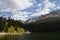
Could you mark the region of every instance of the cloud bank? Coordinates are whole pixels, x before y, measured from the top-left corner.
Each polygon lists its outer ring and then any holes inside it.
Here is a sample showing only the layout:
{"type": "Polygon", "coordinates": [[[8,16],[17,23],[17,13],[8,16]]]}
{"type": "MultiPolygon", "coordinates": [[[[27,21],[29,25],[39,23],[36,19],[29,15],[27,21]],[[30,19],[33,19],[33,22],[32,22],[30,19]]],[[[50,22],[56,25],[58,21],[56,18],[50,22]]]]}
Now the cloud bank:
{"type": "Polygon", "coordinates": [[[0,0],[0,2],[4,2],[2,3],[7,7],[11,8],[12,9],[21,10],[29,7],[33,5],[30,1],[29,3],[29,0],[0,0]]]}
{"type": "Polygon", "coordinates": [[[23,20],[24,21],[30,18],[38,16],[48,14],[53,8],[53,10],[60,9],[60,8],[59,4],[58,6],[55,5],[58,5],[54,2],[50,2],[50,0],[42,0],[44,1],[41,0],[41,3],[40,0],[0,0],[0,16],[7,17],[5,18],[11,17],[12,19],[19,20],[23,20]],[[22,10],[24,11],[21,11],[22,10]]]}

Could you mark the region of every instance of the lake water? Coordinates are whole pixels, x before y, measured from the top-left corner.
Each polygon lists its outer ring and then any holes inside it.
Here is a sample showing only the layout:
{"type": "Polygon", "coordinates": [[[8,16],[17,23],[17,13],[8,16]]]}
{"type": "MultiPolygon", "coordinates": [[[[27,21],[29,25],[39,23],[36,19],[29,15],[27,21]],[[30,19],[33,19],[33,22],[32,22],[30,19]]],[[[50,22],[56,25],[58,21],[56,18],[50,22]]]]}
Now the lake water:
{"type": "Polygon", "coordinates": [[[19,35],[14,35],[6,37],[5,38],[4,40],[60,40],[60,33],[33,33],[29,34],[19,35]]]}

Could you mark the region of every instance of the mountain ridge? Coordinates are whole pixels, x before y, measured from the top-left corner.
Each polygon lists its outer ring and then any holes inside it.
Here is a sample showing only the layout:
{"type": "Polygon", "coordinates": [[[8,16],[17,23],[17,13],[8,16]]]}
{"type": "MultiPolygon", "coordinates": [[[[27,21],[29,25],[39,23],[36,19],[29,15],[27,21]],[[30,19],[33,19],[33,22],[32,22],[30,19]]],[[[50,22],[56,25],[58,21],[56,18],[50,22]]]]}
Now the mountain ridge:
{"type": "Polygon", "coordinates": [[[38,20],[43,20],[48,18],[52,18],[53,16],[53,18],[60,17],[60,10],[57,10],[53,11],[47,14],[39,16],[39,17],[32,18],[27,20],[27,21],[24,22],[27,24],[33,22],[40,21],[38,20]]]}

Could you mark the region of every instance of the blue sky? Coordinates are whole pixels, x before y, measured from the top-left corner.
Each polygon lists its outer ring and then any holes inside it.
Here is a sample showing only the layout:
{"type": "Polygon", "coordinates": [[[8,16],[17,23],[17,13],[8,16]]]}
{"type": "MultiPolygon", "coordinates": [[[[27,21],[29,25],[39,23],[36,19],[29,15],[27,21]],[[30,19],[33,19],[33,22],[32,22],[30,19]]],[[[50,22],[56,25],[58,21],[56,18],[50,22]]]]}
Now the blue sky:
{"type": "Polygon", "coordinates": [[[6,18],[11,17],[11,19],[18,20],[23,20],[24,21],[30,18],[35,17],[42,15],[48,14],[49,12],[60,9],[60,0],[0,0],[0,16],[2,16],[6,18]]]}

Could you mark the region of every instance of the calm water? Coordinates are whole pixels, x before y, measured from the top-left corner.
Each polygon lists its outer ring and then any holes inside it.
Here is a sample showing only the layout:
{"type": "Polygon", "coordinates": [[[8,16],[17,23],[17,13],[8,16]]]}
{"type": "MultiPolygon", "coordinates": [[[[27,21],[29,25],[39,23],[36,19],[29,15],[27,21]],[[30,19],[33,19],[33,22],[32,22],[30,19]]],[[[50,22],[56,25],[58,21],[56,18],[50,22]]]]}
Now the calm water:
{"type": "Polygon", "coordinates": [[[19,35],[15,35],[6,37],[5,38],[4,40],[60,40],[60,33],[33,33],[29,34],[19,35]]]}

